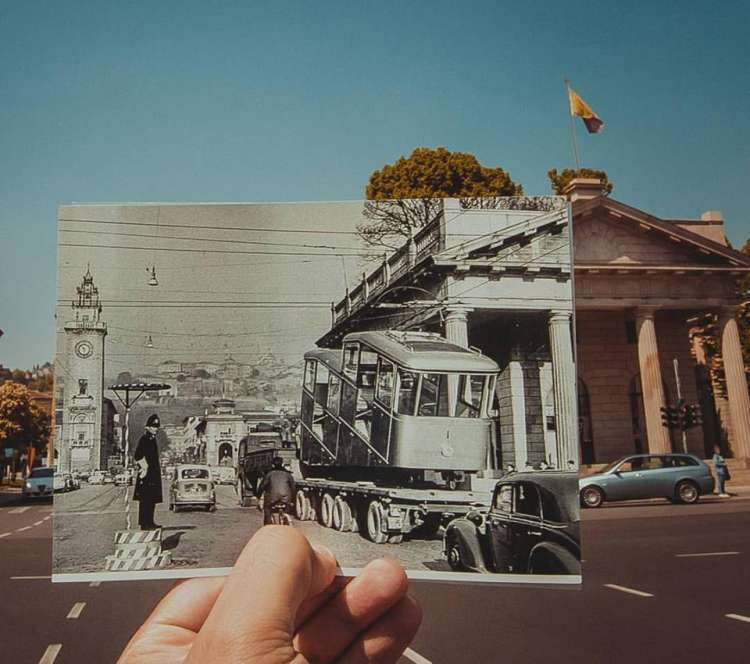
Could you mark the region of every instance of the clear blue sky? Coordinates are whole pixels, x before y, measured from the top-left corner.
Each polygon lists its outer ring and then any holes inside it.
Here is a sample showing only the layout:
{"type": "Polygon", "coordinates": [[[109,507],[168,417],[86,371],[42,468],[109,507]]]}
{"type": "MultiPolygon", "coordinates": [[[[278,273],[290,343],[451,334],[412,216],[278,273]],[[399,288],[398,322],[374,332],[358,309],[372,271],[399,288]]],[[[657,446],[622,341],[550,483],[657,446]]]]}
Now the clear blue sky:
{"type": "Polygon", "coordinates": [[[614,197],[663,217],[693,217],[708,209],[722,209],[731,241],[737,246],[750,236],[750,161],[748,40],[750,2],[662,2],[638,3],[570,2],[190,2],[0,2],[0,329],[0,363],[25,368],[53,355],[57,205],[73,201],[243,201],[336,200],[361,198],[370,172],[421,145],[473,152],[487,166],[501,165],[531,193],[548,193],[547,169],[571,165],[569,122],[563,84],[565,76],[607,124],[602,134],[588,137],[579,125],[578,134],[584,165],[606,169],[616,184],[614,197]]]}

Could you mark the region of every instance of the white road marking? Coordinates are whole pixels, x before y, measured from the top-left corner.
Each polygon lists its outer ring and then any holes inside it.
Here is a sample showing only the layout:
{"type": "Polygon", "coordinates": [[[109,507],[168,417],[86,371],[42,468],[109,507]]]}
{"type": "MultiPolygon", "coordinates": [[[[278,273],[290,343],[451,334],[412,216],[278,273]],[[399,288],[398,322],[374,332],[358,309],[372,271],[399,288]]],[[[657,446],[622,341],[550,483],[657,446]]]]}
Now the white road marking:
{"type": "Polygon", "coordinates": [[[725,614],[725,617],[736,620],[744,622],[750,623],[750,617],[741,615],[739,614],[735,614],[729,613],[731,614],[725,614]]]}
{"type": "Polygon", "coordinates": [[[698,557],[721,556],[726,556],[737,555],[741,552],[737,551],[726,551],[722,552],[717,552],[695,553],[679,554],[675,554],[675,557],[685,558],[690,557],[698,557]]]}
{"type": "Polygon", "coordinates": [[[71,609],[67,615],[67,619],[78,619],[86,605],[86,602],[76,602],[71,609]]]}
{"type": "Polygon", "coordinates": [[[1,534],[0,533],[0,538],[3,538],[8,536],[12,534],[11,532],[6,532],[1,534]]]}
{"type": "Polygon", "coordinates": [[[605,587],[638,596],[645,597],[653,597],[653,594],[619,585],[613,584],[604,584],[604,588],[605,587]]]}
{"type": "Polygon", "coordinates": [[[42,524],[44,520],[40,520],[38,521],[37,521],[32,525],[37,526],[42,524]]]}
{"type": "Polygon", "coordinates": [[[19,514],[24,512],[30,509],[30,506],[27,506],[23,507],[19,507],[9,510],[9,514],[14,514],[18,513],[19,514]]]}
{"type": "Polygon", "coordinates": [[[39,664],[53,664],[62,647],[62,644],[50,644],[45,651],[42,657],[39,661],[39,664]]]}
{"type": "Polygon", "coordinates": [[[34,580],[47,579],[51,579],[51,576],[47,575],[46,576],[38,575],[31,575],[29,576],[11,576],[10,579],[13,580],[34,580]]]}
{"type": "Polygon", "coordinates": [[[432,664],[431,661],[421,655],[410,648],[406,648],[403,654],[403,656],[416,664],[432,664]]]}
{"type": "Polygon", "coordinates": [[[31,529],[33,527],[31,526],[26,526],[24,527],[19,528],[14,532],[20,532],[31,529]]]}
{"type": "Polygon", "coordinates": [[[88,585],[91,587],[99,587],[101,583],[100,581],[93,581],[88,585]]]}

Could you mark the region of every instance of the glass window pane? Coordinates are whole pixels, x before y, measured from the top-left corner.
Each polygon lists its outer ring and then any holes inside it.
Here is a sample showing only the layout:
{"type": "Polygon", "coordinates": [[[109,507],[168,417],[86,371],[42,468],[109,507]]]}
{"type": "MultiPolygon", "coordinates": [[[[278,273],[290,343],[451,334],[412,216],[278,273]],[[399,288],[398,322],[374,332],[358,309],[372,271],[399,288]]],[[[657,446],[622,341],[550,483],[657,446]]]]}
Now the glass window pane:
{"type": "Polygon", "coordinates": [[[391,408],[393,389],[393,380],[394,376],[393,369],[393,364],[387,360],[381,358],[378,376],[377,393],[377,399],[388,408],[391,408]]]}
{"type": "Polygon", "coordinates": [[[340,381],[337,375],[332,374],[330,375],[328,395],[327,409],[337,416],[339,412],[339,403],[340,381]]]}
{"type": "Polygon", "coordinates": [[[406,415],[414,415],[416,400],[416,395],[418,384],[418,376],[416,373],[399,369],[399,391],[397,409],[398,413],[406,415]]]}
{"type": "Polygon", "coordinates": [[[312,360],[307,360],[305,370],[304,384],[304,388],[312,393],[313,391],[315,381],[315,377],[316,361],[312,360]]]}
{"type": "Polygon", "coordinates": [[[369,349],[363,348],[360,352],[358,377],[357,386],[367,388],[374,389],[374,385],[377,365],[377,354],[369,349]]]}
{"type": "Polygon", "coordinates": [[[512,497],[513,485],[502,485],[496,494],[495,505],[495,509],[505,513],[512,513],[512,497]]]}
{"type": "Polygon", "coordinates": [[[422,379],[422,385],[419,403],[418,415],[422,416],[443,417],[450,416],[448,394],[448,376],[444,374],[423,374],[422,379]]]}
{"type": "Polygon", "coordinates": [[[539,493],[533,485],[524,483],[517,486],[517,494],[516,513],[523,514],[529,516],[541,516],[539,493]]]}
{"type": "Polygon", "coordinates": [[[474,375],[460,374],[458,382],[458,396],[456,412],[456,416],[467,418],[476,418],[480,416],[485,381],[485,377],[481,375],[474,375]]]}
{"type": "Polygon", "coordinates": [[[355,342],[345,344],[343,352],[344,354],[344,358],[343,369],[346,376],[355,381],[357,373],[359,349],[358,344],[355,342]]]}

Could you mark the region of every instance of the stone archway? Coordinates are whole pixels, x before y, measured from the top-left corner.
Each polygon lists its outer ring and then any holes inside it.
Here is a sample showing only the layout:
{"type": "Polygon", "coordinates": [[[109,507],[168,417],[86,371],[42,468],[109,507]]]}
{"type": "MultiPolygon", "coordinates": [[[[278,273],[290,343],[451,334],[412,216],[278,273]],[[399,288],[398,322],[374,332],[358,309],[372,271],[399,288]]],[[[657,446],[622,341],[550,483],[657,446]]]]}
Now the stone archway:
{"type": "Polygon", "coordinates": [[[234,465],[233,455],[234,457],[234,451],[233,446],[231,442],[224,442],[219,445],[218,452],[218,461],[219,465],[234,465]]]}

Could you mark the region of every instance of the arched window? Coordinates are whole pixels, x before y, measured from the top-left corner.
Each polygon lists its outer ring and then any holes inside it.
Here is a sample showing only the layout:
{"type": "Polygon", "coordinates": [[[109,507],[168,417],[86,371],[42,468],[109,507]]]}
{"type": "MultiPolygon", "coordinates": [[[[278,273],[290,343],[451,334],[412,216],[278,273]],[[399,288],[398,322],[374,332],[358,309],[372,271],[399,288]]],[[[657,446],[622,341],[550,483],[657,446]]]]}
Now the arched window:
{"type": "Polygon", "coordinates": [[[589,392],[587,387],[583,379],[578,377],[578,427],[580,447],[580,463],[588,465],[596,463],[596,458],[594,446],[593,433],[589,392]]]}

